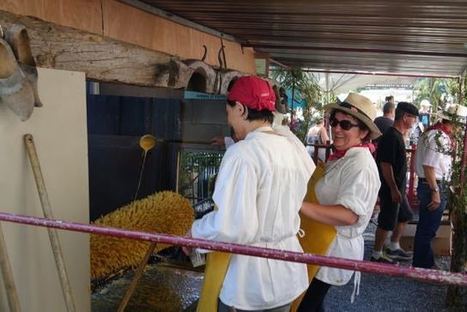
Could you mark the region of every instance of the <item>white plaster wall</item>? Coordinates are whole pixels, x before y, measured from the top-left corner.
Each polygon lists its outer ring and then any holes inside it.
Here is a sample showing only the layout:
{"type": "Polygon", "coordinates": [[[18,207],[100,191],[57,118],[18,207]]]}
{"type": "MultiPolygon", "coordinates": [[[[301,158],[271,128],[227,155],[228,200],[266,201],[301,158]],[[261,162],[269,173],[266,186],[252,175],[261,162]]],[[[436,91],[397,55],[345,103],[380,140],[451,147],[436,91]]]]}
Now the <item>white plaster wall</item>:
{"type": "MultiPolygon", "coordinates": [[[[52,209],[55,218],[85,223],[89,222],[88,168],[87,149],[85,73],[62,71],[47,69],[39,69],[39,93],[44,106],[35,109],[30,119],[22,123],[5,105],[0,104],[0,211],[36,216],[43,216],[42,210],[29,161],[23,142],[23,135],[29,132],[33,135],[52,209]]],[[[46,228],[29,226],[4,222],[3,226],[7,247],[20,300],[22,311],[34,312],[53,311],[61,312],[66,310],[57,272],[46,228]]],[[[64,257],[76,304],[76,311],[83,312],[90,311],[89,260],[89,235],[80,233],[65,231],[58,231],[64,253],[64,257]]],[[[0,278],[0,311],[8,311],[8,307],[3,282],[0,278]]]]}

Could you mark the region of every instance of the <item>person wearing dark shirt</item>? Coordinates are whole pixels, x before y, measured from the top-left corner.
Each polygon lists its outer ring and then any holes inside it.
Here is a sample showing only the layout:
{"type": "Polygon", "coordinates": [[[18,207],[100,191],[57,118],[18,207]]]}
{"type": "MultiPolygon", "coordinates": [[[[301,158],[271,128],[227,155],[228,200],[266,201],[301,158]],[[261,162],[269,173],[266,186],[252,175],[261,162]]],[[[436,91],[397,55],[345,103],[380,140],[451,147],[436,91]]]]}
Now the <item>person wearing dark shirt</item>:
{"type": "MultiPolygon", "coordinates": [[[[377,117],[374,121],[375,124],[383,135],[393,124],[394,122],[395,109],[394,98],[393,96],[389,96],[387,97],[386,98],[386,102],[383,107],[383,116],[377,117]]],[[[381,137],[379,138],[372,141],[377,144],[378,142],[381,137]]]]}
{"type": "Polygon", "coordinates": [[[379,141],[376,158],[381,180],[381,187],[379,191],[380,204],[381,210],[378,217],[378,226],[376,231],[374,248],[371,260],[379,262],[393,263],[397,260],[410,260],[411,256],[400,247],[399,240],[405,225],[412,217],[412,213],[407,203],[405,194],[407,165],[404,137],[412,127],[417,120],[418,110],[414,105],[404,102],[400,102],[396,109],[394,125],[385,132],[379,141]],[[389,231],[393,231],[389,245],[383,253],[384,243],[389,231]]]}
{"type": "Polygon", "coordinates": [[[395,110],[395,105],[393,101],[389,101],[384,104],[383,109],[383,116],[377,117],[374,121],[374,122],[382,134],[392,126],[394,122],[395,110]]]}

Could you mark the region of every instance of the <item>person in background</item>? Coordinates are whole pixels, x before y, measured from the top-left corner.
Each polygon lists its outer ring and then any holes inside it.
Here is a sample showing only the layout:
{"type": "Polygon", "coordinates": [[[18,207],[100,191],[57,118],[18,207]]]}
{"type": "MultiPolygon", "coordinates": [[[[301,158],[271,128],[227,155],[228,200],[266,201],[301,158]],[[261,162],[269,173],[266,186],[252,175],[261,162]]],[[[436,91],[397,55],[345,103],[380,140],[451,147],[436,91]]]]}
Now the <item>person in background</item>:
{"type": "Polygon", "coordinates": [[[380,175],[381,183],[381,187],[379,191],[380,205],[380,212],[378,216],[378,225],[376,231],[374,249],[371,257],[371,261],[393,263],[397,260],[410,260],[412,256],[401,248],[399,242],[404,228],[408,221],[412,219],[413,215],[409,206],[405,195],[407,168],[406,149],[404,137],[412,127],[417,120],[418,112],[418,108],[411,103],[403,102],[399,102],[396,109],[394,125],[387,130],[379,140],[376,158],[380,175]],[[391,240],[385,251],[382,250],[389,231],[392,231],[391,240]]]}
{"type": "MultiPolygon", "coordinates": [[[[377,167],[367,143],[382,134],[373,122],[376,115],[376,109],[369,99],[359,94],[350,93],[344,101],[338,104],[330,104],[325,107],[330,114],[330,123],[333,136],[334,153],[330,155],[325,168],[324,176],[319,179],[313,189],[316,194],[317,203],[304,202],[301,211],[302,215],[324,224],[333,226],[336,234],[330,244],[325,255],[362,261],[364,253],[364,241],[362,235],[369,222],[375,205],[380,184],[377,167]]],[[[327,267],[320,267],[310,284],[299,306],[298,311],[303,312],[323,311],[323,301],[329,289],[333,285],[339,286],[347,284],[354,275],[354,271],[327,267]]],[[[358,290],[360,279],[360,272],[355,272],[355,287],[352,301],[358,290]]],[[[310,237],[309,240],[317,240],[322,238],[310,237]]],[[[308,231],[305,230],[305,239],[308,231]]]]}
{"type": "Polygon", "coordinates": [[[272,87],[276,97],[276,101],[275,110],[273,113],[274,117],[273,123],[273,127],[281,126],[286,113],[287,113],[287,104],[284,100],[284,99],[281,95],[280,89],[284,89],[282,87],[280,88],[279,89],[277,85],[273,85],[273,87],[272,87]]]}
{"type": "MultiPolygon", "coordinates": [[[[316,147],[313,146],[313,144],[317,144],[321,145],[325,144],[329,141],[329,137],[326,130],[324,126],[324,118],[319,118],[317,122],[314,126],[310,128],[307,134],[306,141],[307,139],[307,148],[306,146],[308,152],[313,159],[314,155],[314,151],[316,147]]],[[[318,160],[325,161],[326,148],[319,148],[318,151],[318,160]]]]}
{"type": "Polygon", "coordinates": [[[425,130],[427,128],[430,126],[430,109],[431,105],[428,100],[424,99],[420,103],[419,115],[418,122],[414,124],[409,136],[409,144],[412,145],[416,145],[418,144],[418,140],[421,135],[425,130]]]}
{"type": "MultiPolygon", "coordinates": [[[[395,114],[395,110],[394,97],[392,96],[386,96],[386,102],[383,107],[383,116],[379,116],[373,121],[383,135],[389,128],[393,126],[395,114]]],[[[378,204],[375,210],[374,210],[372,219],[376,220],[376,218],[379,213],[379,206],[378,204]]],[[[375,146],[375,152],[377,149],[378,143],[381,138],[380,137],[372,141],[375,146]]],[[[376,153],[372,154],[376,157],[376,153]]],[[[374,223],[377,221],[373,221],[374,223]]]]}
{"type": "MultiPolygon", "coordinates": [[[[375,124],[383,135],[393,124],[394,123],[395,111],[394,97],[393,96],[389,96],[387,97],[386,98],[386,102],[383,107],[383,116],[377,117],[374,121],[375,124]]],[[[380,138],[376,138],[378,139],[373,140],[374,143],[377,144],[380,138]]]]}
{"type": "Polygon", "coordinates": [[[288,96],[287,96],[285,88],[281,87],[279,89],[280,101],[283,106],[284,104],[284,106],[286,114],[289,110],[288,103],[288,96]]]}
{"type": "Polygon", "coordinates": [[[431,243],[439,227],[443,213],[447,203],[447,184],[450,180],[451,173],[453,144],[452,135],[454,124],[459,117],[464,119],[460,121],[465,125],[465,117],[467,114],[467,107],[456,104],[453,104],[440,114],[440,121],[427,129],[421,136],[419,140],[416,152],[416,172],[419,178],[417,189],[417,196],[420,202],[419,209],[419,219],[414,240],[414,245],[413,266],[424,268],[436,268],[431,243]]]}
{"type": "Polygon", "coordinates": [[[386,96],[385,101],[387,103],[391,103],[389,104],[395,105],[394,98],[394,96],[392,95],[388,95],[390,96],[386,96]]]}
{"type": "Polygon", "coordinates": [[[426,128],[430,126],[430,109],[431,105],[429,101],[425,99],[420,102],[419,119],[419,121],[422,123],[424,128],[426,128]]]}
{"type": "Polygon", "coordinates": [[[422,122],[418,121],[420,122],[416,122],[410,131],[408,139],[409,139],[407,143],[406,141],[406,145],[410,146],[419,144],[418,143],[418,140],[421,134],[424,132],[425,128],[422,122]]]}
{"type": "MultiPolygon", "coordinates": [[[[240,77],[230,90],[226,107],[228,124],[233,128],[238,141],[227,149],[221,164],[215,186],[213,200],[218,209],[195,221],[188,236],[198,238],[299,252],[303,252],[297,237],[300,225],[299,211],[306,192],[306,185],[315,167],[303,144],[285,127],[278,131],[271,128],[275,106],[275,94],[267,81],[254,76],[240,77]]],[[[222,265],[226,265],[225,274],[221,281],[217,307],[210,307],[206,311],[264,311],[285,312],[289,310],[291,302],[305,290],[308,284],[307,275],[307,268],[305,264],[242,255],[232,254],[222,265]]],[[[206,268],[209,269],[209,256],[206,268]]],[[[191,252],[185,248],[186,253],[191,252]]]]}

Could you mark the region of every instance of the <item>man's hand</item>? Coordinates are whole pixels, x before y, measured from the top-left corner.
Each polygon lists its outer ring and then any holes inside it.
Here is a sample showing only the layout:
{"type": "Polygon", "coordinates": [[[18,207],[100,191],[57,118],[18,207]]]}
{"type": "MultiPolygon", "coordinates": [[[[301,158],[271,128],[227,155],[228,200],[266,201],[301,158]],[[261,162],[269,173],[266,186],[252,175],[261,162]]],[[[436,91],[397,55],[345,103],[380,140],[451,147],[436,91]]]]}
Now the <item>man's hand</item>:
{"type": "MultiPolygon", "coordinates": [[[[182,250],[188,257],[192,252],[192,248],[184,246],[183,245],[182,250]]],[[[192,238],[192,236],[191,229],[186,233],[185,238],[192,238]]]]}
{"type": "Polygon", "coordinates": [[[396,184],[396,183],[394,175],[394,171],[391,163],[386,162],[382,161],[380,164],[381,168],[381,172],[383,176],[385,182],[388,187],[389,187],[391,195],[391,199],[393,203],[401,203],[402,201],[402,196],[396,184]]]}
{"type": "Polygon", "coordinates": [[[392,202],[397,203],[401,203],[402,201],[402,196],[400,192],[397,188],[393,188],[395,189],[391,189],[391,196],[392,202]]]}
{"type": "Polygon", "coordinates": [[[432,211],[436,210],[439,206],[441,202],[440,196],[440,192],[436,179],[435,168],[430,166],[424,165],[423,164],[424,175],[425,173],[425,178],[428,184],[428,187],[432,190],[431,195],[431,201],[427,206],[428,211],[432,211]]]}
{"type": "Polygon", "coordinates": [[[427,207],[429,211],[433,211],[437,209],[440,205],[441,202],[439,190],[438,192],[433,192],[431,193],[431,197],[432,201],[429,203],[427,207]]]}

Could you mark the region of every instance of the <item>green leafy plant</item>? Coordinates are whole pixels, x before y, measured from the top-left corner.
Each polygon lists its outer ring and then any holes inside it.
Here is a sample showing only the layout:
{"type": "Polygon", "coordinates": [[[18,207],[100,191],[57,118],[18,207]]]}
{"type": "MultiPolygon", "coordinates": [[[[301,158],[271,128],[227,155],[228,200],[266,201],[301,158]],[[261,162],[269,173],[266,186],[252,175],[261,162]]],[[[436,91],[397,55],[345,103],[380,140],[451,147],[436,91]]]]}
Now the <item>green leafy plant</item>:
{"type": "Polygon", "coordinates": [[[307,133],[313,122],[314,112],[322,110],[322,104],[321,99],[322,95],[322,91],[316,79],[311,73],[305,72],[300,68],[294,68],[287,69],[279,68],[274,68],[271,73],[272,78],[280,83],[282,87],[292,91],[292,100],[299,99],[304,101],[305,105],[303,108],[303,120],[298,121],[295,117],[295,107],[290,106],[293,123],[291,129],[299,139],[305,142],[307,133]]]}
{"type": "Polygon", "coordinates": [[[417,80],[414,86],[415,104],[419,105],[422,100],[427,99],[432,105],[432,109],[435,113],[437,110],[445,108],[448,97],[453,95],[455,91],[454,86],[456,84],[456,80],[452,79],[436,78],[422,78],[417,80]]]}
{"type": "MultiPolygon", "coordinates": [[[[467,133],[466,126],[461,123],[457,123],[453,132],[453,136],[456,148],[453,155],[453,164],[451,180],[451,192],[448,203],[453,226],[453,240],[451,264],[450,271],[455,272],[467,272],[467,185],[465,181],[467,158],[465,147],[467,143],[467,133]]],[[[467,292],[466,288],[455,286],[449,286],[446,301],[447,305],[453,307],[461,307],[466,304],[467,292]]],[[[467,104],[467,82],[464,77],[462,84],[451,84],[452,92],[458,95],[457,102],[467,104]]]]}

